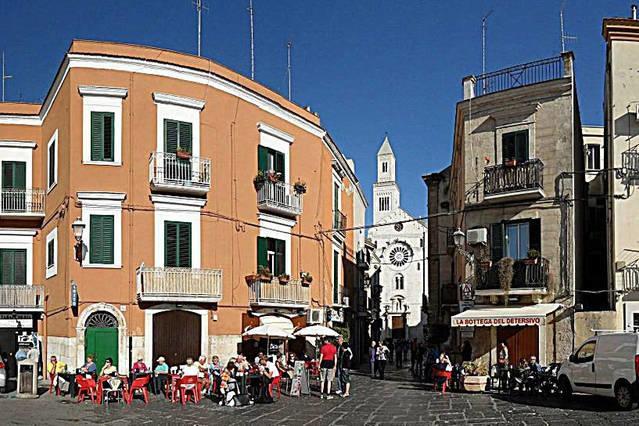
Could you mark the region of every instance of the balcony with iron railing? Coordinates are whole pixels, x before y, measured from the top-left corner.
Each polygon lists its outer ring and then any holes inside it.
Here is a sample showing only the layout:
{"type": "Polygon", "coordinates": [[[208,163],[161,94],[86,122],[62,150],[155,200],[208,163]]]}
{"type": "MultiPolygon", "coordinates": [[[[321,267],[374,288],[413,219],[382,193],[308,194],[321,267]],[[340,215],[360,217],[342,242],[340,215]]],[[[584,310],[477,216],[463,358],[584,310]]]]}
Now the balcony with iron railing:
{"type": "Polygon", "coordinates": [[[44,286],[38,285],[8,285],[0,284],[0,309],[9,309],[17,311],[43,311],[44,309],[45,290],[44,286]]]}
{"type": "Polygon", "coordinates": [[[344,236],[346,231],[345,230],[347,227],[347,218],[345,214],[338,210],[334,210],[333,213],[333,230],[344,236]]]}
{"type": "Polygon", "coordinates": [[[257,206],[260,211],[294,217],[302,213],[302,205],[303,195],[295,191],[294,185],[283,182],[266,180],[257,190],[257,206]]]}
{"type": "MultiPolygon", "coordinates": [[[[550,263],[548,259],[541,257],[540,258],[516,260],[513,266],[513,276],[508,293],[513,295],[522,294],[544,294],[547,292],[549,277],[549,269],[550,263]]],[[[498,295],[505,294],[505,290],[501,286],[499,274],[499,265],[495,263],[488,267],[476,266],[476,286],[475,290],[477,295],[498,295]]]]}
{"type": "Polygon", "coordinates": [[[634,148],[626,151],[622,152],[622,169],[625,173],[624,180],[627,182],[637,184],[635,183],[639,183],[639,152],[635,146],[634,148]]]}
{"type": "Polygon", "coordinates": [[[160,152],[154,152],[150,154],[149,165],[149,178],[152,189],[156,191],[184,193],[200,195],[204,195],[210,190],[211,184],[211,161],[207,158],[194,157],[186,155],[183,159],[179,154],[160,152]]]}
{"type": "Polygon", "coordinates": [[[22,189],[4,188],[0,190],[0,215],[4,216],[19,217],[42,217],[45,213],[45,198],[46,194],[43,189],[22,189]]]}
{"type": "Polygon", "coordinates": [[[626,294],[628,292],[639,291],[639,265],[635,264],[630,265],[622,269],[623,277],[622,283],[623,285],[623,290],[626,294]]]}
{"type": "Polygon", "coordinates": [[[535,199],[544,197],[543,184],[543,177],[544,165],[542,161],[538,159],[531,159],[524,162],[508,164],[500,164],[486,167],[484,170],[483,185],[484,189],[484,200],[488,202],[498,202],[505,199],[512,200],[535,199]]]}
{"type": "Polygon", "coordinates": [[[175,267],[147,267],[143,265],[137,269],[137,296],[140,302],[184,302],[217,303],[222,299],[222,289],[223,277],[222,270],[216,269],[183,268],[175,267]]]}
{"type": "Polygon", "coordinates": [[[249,298],[251,306],[264,307],[279,307],[297,309],[308,308],[310,301],[310,289],[309,285],[303,284],[301,280],[297,279],[292,279],[285,284],[283,284],[276,278],[270,281],[254,280],[249,286],[249,298]]]}

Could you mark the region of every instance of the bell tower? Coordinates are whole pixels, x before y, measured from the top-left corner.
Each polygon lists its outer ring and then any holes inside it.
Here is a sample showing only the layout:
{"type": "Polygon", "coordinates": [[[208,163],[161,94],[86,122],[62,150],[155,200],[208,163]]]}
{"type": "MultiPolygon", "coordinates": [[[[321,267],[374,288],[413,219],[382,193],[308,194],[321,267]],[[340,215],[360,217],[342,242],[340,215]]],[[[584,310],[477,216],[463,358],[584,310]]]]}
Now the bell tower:
{"type": "Polygon", "coordinates": [[[374,223],[378,223],[383,217],[400,207],[400,191],[396,181],[396,160],[387,134],[385,136],[383,142],[377,154],[377,180],[373,187],[373,219],[374,223]]]}

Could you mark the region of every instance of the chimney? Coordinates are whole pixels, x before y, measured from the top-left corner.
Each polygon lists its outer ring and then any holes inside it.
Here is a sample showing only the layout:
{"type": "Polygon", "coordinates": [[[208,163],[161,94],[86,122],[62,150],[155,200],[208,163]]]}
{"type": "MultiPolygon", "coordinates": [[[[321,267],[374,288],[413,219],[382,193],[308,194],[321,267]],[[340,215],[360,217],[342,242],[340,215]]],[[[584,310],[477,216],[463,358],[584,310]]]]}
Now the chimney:
{"type": "Polygon", "coordinates": [[[632,16],[630,17],[634,20],[637,20],[637,5],[633,5],[635,4],[631,5],[632,16]]]}

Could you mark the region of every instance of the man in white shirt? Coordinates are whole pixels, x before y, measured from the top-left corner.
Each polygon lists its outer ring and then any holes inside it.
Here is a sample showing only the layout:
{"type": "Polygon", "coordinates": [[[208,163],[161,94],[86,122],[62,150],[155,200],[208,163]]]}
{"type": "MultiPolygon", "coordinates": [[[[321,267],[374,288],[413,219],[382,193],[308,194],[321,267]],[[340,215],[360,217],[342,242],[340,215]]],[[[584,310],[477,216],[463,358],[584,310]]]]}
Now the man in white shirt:
{"type": "Polygon", "coordinates": [[[187,357],[186,362],[186,364],[182,369],[183,376],[197,376],[199,372],[199,367],[194,364],[193,359],[192,357],[187,357]]]}

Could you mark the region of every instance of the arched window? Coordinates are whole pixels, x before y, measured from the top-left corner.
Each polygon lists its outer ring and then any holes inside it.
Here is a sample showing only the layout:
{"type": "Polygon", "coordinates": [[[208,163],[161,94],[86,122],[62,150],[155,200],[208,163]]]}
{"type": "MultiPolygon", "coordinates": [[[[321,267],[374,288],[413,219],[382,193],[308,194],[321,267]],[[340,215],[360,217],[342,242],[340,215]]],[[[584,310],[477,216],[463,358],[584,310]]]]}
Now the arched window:
{"type": "Polygon", "coordinates": [[[90,315],[86,322],[86,328],[114,328],[118,327],[118,323],[116,318],[111,314],[107,312],[103,311],[99,311],[90,315]]]}
{"type": "Polygon", "coordinates": [[[395,276],[395,289],[398,290],[403,290],[404,288],[404,278],[402,274],[399,274],[395,276]]]}

